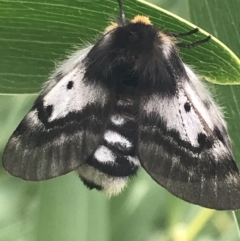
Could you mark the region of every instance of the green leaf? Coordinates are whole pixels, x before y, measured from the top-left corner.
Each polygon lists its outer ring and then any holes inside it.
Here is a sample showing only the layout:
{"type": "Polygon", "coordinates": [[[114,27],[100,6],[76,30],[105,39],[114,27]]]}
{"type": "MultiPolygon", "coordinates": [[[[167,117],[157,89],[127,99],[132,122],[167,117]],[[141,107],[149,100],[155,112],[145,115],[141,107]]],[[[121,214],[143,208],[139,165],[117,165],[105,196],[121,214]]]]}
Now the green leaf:
{"type": "Polygon", "coordinates": [[[72,173],[43,183],[41,183],[39,195],[40,201],[38,221],[36,228],[37,240],[63,241],[68,240],[74,241],[85,240],[91,241],[100,240],[108,241],[110,235],[109,231],[108,206],[108,201],[104,195],[96,191],[90,192],[82,185],[78,177],[72,173]],[[99,215],[94,216],[95,212],[99,215]],[[90,226],[92,230],[88,230],[90,226]]]}
{"type": "MultiPolygon", "coordinates": [[[[35,93],[39,91],[42,83],[46,81],[49,72],[53,70],[57,61],[64,58],[64,55],[72,50],[74,46],[82,44],[87,41],[93,43],[98,35],[99,37],[112,17],[119,15],[118,6],[116,0],[89,1],[71,1],[63,0],[60,2],[56,0],[48,1],[12,1],[0,0],[1,17],[0,20],[0,30],[1,34],[0,41],[1,51],[0,78],[0,93],[4,94],[21,93],[35,93]]],[[[240,79],[240,63],[238,59],[229,49],[214,38],[212,40],[193,49],[181,49],[181,54],[185,62],[195,67],[199,73],[211,81],[223,84],[238,84],[240,79]]],[[[141,14],[150,16],[153,22],[162,29],[174,32],[184,32],[196,27],[195,26],[178,17],[144,1],[139,1],[125,0],[124,5],[127,18],[130,19],[137,14],[141,14]]],[[[206,37],[208,34],[202,30],[197,34],[184,39],[183,41],[189,43],[206,37]]]]}

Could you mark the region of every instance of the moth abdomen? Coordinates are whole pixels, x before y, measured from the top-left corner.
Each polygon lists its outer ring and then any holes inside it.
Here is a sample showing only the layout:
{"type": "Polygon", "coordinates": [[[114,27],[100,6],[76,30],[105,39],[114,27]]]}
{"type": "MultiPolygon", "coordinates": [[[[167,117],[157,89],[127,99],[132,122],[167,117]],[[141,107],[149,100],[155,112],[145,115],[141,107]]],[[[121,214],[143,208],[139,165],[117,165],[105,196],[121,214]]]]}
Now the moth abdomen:
{"type": "Polygon", "coordinates": [[[85,164],[83,167],[79,167],[78,171],[79,177],[83,179],[83,183],[86,184],[90,188],[94,188],[94,184],[98,190],[100,186],[108,195],[114,195],[121,191],[131,176],[135,175],[140,165],[140,163],[136,153],[137,137],[137,130],[135,109],[134,90],[131,88],[125,88],[123,86],[117,90],[116,97],[116,104],[115,104],[106,126],[106,130],[104,131],[101,143],[94,153],[87,159],[85,164]],[[91,175],[94,171],[95,176],[91,175]],[[91,182],[90,186],[87,182],[91,182]]]}

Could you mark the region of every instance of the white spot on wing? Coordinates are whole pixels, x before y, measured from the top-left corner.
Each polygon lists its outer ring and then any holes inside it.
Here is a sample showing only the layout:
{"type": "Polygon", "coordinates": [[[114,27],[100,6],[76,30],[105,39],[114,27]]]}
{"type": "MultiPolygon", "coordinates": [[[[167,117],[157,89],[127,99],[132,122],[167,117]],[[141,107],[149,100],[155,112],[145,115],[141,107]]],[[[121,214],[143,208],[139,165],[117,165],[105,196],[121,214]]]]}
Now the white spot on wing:
{"type": "Polygon", "coordinates": [[[26,117],[26,120],[29,126],[29,128],[36,128],[43,127],[42,121],[41,123],[39,120],[37,110],[35,109],[36,110],[31,110],[26,117]]]}
{"type": "MultiPolygon", "coordinates": [[[[219,108],[213,101],[210,94],[201,82],[199,78],[188,66],[184,65],[189,78],[183,79],[181,80],[182,86],[178,88],[178,92],[175,96],[169,97],[164,97],[154,94],[142,101],[143,114],[150,117],[153,112],[158,118],[163,120],[168,130],[176,130],[179,134],[181,139],[187,141],[194,147],[199,147],[198,138],[198,134],[203,133],[208,137],[214,135],[214,128],[216,125],[220,131],[225,129],[226,126],[219,108]],[[190,111],[185,111],[184,104],[189,101],[192,107],[190,111]],[[211,107],[209,110],[204,104],[205,99],[209,102],[211,107]]],[[[223,143],[215,136],[215,139],[212,148],[208,150],[217,162],[224,155],[230,156],[232,155],[223,143]]],[[[225,133],[225,139],[228,140],[228,137],[225,133]]],[[[153,128],[157,128],[157,126],[153,126],[153,128]]]]}
{"type": "Polygon", "coordinates": [[[132,143],[129,141],[124,137],[118,133],[116,132],[111,131],[107,131],[104,135],[104,139],[109,143],[115,145],[113,144],[117,144],[121,145],[121,147],[129,149],[132,147],[132,143]]]}
{"type": "Polygon", "coordinates": [[[40,95],[46,95],[46,93],[50,91],[56,84],[59,81],[57,80],[56,79],[56,75],[60,74],[59,73],[64,76],[71,72],[77,66],[81,66],[82,62],[81,64],[82,61],[87,55],[93,46],[89,46],[89,47],[79,50],[71,55],[70,54],[69,58],[61,63],[60,64],[56,71],[52,75],[49,79],[44,85],[40,95]]]}
{"type": "Polygon", "coordinates": [[[207,89],[199,79],[199,77],[192,71],[190,67],[185,64],[184,65],[185,69],[190,80],[189,83],[187,80],[184,86],[184,89],[190,99],[190,100],[192,104],[198,111],[209,127],[209,128],[213,130],[214,126],[219,126],[219,124],[224,126],[225,127],[226,127],[221,110],[213,101],[209,92],[207,89]],[[207,101],[206,100],[210,103],[211,109],[209,110],[205,108],[204,101],[207,101]]]}
{"type": "Polygon", "coordinates": [[[116,158],[115,154],[110,150],[106,147],[102,145],[95,151],[94,156],[99,162],[114,162],[116,158]]]}
{"type": "Polygon", "coordinates": [[[204,132],[202,124],[196,113],[192,110],[188,113],[185,112],[184,107],[184,103],[188,100],[184,94],[182,90],[179,90],[178,96],[171,97],[163,97],[156,95],[152,95],[145,104],[143,108],[146,112],[146,115],[151,115],[151,112],[156,113],[165,123],[167,129],[171,130],[175,130],[179,132],[181,139],[186,141],[190,141],[191,145],[196,147],[200,145],[197,140],[198,133],[204,132]]]}
{"type": "Polygon", "coordinates": [[[103,107],[106,102],[106,98],[107,94],[106,90],[98,84],[86,84],[84,81],[84,68],[80,70],[76,68],[66,75],[43,97],[44,108],[51,104],[53,106],[53,110],[51,115],[48,120],[51,121],[61,118],[65,117],[69,112],[80,112],[88,105],[94,103],[100,103],[103,107]],[[73,81],[74,85],[72,89],[67,89],[67,85],[69,81],[73,81]]]}

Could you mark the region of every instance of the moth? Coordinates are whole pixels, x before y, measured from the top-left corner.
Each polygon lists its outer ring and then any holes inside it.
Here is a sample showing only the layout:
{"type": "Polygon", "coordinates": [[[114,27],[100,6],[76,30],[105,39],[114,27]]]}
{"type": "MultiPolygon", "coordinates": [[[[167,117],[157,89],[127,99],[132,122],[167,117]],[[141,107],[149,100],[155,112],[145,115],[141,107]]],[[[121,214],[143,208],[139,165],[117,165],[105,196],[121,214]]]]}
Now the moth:
{"type": "Polygon", "coordinates": [[[109,195],[118,194],[126,185],[129,179],[136,174],[139,168],[143,167],[156,182],[176,196],[188,202],[210,208],[221,210],[235,210],[240,208],[240,182],[239,171],[234,159],[226,126],[221,112],[209,93],[193,70],[180,59],[177,47],[193,47],[208,41],[210,37],[189,44],[175,41],[179,37],[194,34],[198,29],[180,34],[168,33],[160,30],[152,24],[148,17],[138,15],[129,22],[126,21],[121,0],[117,0],[120,7],[120,21],[110,25],[95,44],[79,50],[67,59],[48,80],[30,111],[16,129],[8,142],[3,155],[3,166],[10,173],[25,180],[36,181],[45,180],[65,174],[74,170],[87,187],[105,191],[109,195]]]}

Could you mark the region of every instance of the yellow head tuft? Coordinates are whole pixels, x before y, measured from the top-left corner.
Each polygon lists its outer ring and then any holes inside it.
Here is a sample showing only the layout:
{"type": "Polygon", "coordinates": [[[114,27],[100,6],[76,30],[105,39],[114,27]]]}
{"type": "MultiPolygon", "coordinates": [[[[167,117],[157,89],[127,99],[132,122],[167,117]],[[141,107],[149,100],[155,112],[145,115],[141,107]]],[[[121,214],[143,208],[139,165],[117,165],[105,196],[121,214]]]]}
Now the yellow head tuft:
{"type": "Polygon", "coordinates": [[[145,16],[139,15],[135,16],[131,21],[131,23],[142,23],[148,25],[152,25],[152,24],[149,18],[145,16]]]}

